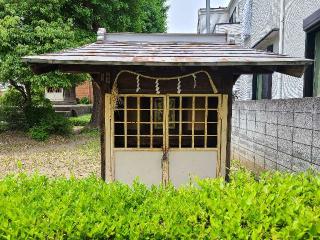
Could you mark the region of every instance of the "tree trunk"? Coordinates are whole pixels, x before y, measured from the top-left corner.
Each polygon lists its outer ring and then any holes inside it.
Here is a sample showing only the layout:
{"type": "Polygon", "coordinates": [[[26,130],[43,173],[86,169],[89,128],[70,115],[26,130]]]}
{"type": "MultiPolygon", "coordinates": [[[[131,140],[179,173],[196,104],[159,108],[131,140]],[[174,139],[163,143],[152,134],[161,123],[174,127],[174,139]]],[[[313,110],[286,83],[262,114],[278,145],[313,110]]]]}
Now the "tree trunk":
{"type": "Polygon", "coordinates": [[[92,84],[93,86],[93,106],[91,119],[89,125],[89,127],[94,128],[99,128],[100,126],[100,122],[101,114],[100,110],[101,106],[101,96],[100,89],[98,84],[95,80],[94,77],[96,76],[93,76],[92,84]]]}
{"type": "Polygon", "coordinates": [[[25,104],[25,109],[27,109],[27,108],[32,106],[32,98],[31,89],[31,85],[30,83],[26,83],[25,86],[25,93],[26,97],[25,102],[24,106],[25,104]]]}

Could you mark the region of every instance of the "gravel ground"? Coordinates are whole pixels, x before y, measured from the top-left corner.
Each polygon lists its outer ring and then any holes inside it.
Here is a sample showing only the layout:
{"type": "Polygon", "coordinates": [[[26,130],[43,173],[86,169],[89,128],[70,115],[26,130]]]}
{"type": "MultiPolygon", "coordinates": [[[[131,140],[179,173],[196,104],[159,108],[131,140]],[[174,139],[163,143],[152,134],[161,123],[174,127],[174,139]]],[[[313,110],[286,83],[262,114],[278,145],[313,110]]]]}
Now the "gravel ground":
{"type": "Polygon", "coordinates": [[[31,139],[24,133],[20,132],[10,132],[0,133],[0,178],[2,178],[9,174],[15,174],[20,172],[24,172],[28,174],[37,173],[51,177],[67,177],[74,176],[77,178],[84,178],[93,174],[99,176],[100,172],[100,148],[98,132],[93,130],[80,133],[67,137],[55,136],[44,142],[38,142],[31,139]]]}

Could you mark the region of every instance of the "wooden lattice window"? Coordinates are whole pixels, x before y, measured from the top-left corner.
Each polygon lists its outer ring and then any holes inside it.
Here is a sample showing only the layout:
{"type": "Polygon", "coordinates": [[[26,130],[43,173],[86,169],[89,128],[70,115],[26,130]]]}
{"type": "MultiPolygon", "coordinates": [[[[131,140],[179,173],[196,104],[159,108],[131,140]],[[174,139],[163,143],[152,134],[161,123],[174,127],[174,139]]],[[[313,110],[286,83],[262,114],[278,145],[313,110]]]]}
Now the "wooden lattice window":
{"type": "Polygon", "coordinates": [[[218,136],[218,110],[219,98],[211,96],[175,96],[171,95],[167,96],[136,96],[129,95],[120,97],[120,102],[114,112],[114,144],[115,148],[123,148],[128,149],[133,148],[144,149],[153,149],[162,148],[166,146],[170,148],[217,148],[218,136]]]}
{"type": "Polygon", "coordinates": [[[175,96],[168,99],[174,99],[175,107],[169,107],[169,126],[175,126],[169,128],[169,148],[217,148],[218,126],[218,97],[198,96],[175,96]]]}

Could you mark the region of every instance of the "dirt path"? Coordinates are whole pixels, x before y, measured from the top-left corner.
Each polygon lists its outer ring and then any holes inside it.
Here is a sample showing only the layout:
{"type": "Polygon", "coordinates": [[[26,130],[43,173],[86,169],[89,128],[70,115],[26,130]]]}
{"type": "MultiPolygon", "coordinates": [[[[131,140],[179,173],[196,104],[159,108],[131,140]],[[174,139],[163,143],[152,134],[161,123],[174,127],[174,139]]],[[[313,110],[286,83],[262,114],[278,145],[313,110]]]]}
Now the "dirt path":
{"type": "Polygon", "coordinates": [[[0,133],[0,178],[12,173],[25,172],[29,174],[37,172],[42,175],[46,175],[50,177],[57,177],[62,176],[69,177],[73,175],[78,178],[88,177],[92,174],[99,175],[100,169],[99,160],[100,162],[100,150],[98,133],[94,131],[74,135],[70,137],[62,137],[56,136],[51,138],[45,142],[38,142],[30,139],[25,133],[17,132],[12,132],[0,133]]]}

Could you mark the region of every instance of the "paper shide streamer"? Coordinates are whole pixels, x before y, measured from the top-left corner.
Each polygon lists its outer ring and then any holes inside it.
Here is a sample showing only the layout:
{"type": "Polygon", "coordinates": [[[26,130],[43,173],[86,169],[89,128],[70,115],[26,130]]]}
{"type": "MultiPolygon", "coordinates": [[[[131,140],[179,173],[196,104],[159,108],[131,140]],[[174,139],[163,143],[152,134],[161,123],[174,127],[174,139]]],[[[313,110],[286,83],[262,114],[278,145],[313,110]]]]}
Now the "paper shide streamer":
{"type": "Polygon", "coordinates": [[[140,75],[137,75],[137,79],[136,77],[137,83],[136,91],[137,93],[141,90],[140,83],[140,75]]]}
{"type": "Polygon", "coordinates": [[[159,79],[157,79],[155,83],[156,94],[160,94],[160,88],[159,79]]]}

